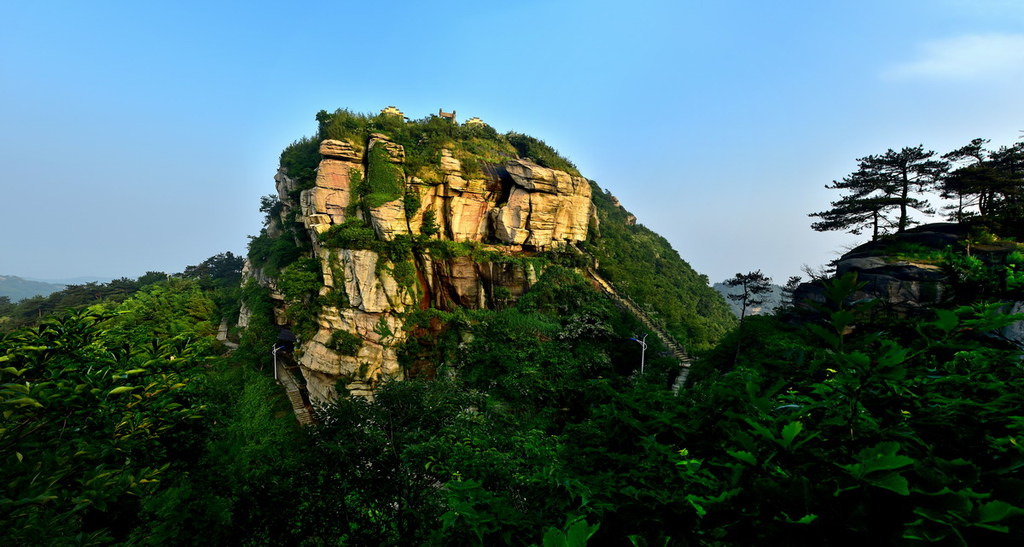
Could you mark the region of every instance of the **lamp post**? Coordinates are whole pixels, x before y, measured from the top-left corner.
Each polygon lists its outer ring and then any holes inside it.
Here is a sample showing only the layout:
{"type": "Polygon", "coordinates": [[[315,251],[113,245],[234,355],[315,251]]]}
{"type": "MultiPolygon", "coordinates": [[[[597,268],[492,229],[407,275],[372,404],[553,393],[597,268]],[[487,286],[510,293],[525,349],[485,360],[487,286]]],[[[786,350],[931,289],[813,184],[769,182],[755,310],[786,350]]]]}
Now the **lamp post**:
{"type": "Polygon", "coordinates": [[[278,379],[277,355],[277,354],[280,349],[283,349],[275,343],[274,348],[273,346],[272,352],[274,359],[274,375],[276,382],[278,379]]]}
{"type": "Polygon", "coordinates": [[[642,349],[641,360],[641,369],[640,367],[641,376],[644,372],[644,368],[645,352],[647,348],[647,345],[645,341],[649,333],[645,333],[641,339],[634,337],[630,339],[640,344],[642,349]]]}

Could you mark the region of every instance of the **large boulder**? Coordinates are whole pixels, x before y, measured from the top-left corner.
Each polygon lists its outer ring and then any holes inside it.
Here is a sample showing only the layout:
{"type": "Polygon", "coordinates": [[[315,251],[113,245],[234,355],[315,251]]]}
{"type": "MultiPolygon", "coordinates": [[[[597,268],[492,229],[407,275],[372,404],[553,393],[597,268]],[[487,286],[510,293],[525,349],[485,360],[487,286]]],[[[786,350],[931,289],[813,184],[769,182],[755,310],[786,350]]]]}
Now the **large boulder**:
{"type": "MultiPolygon", "coordinates": [[[[907,249],[940,251],[963,240],[967,235],[968,229],[958,224],[939,223],[925,225],[858,246],[842,256],[836,263],[836,275],[841,276],[850,273],[856,273],[859,282],[864,283],[862,288],[849,297],[850,301],[865,300],[877,300],[884,306],[900,313],[910,313],[949,301],[953,296],[948,275],[939,264],[923,260],[910,260],[900,257],[908,254],[907,249]]],[[[825,302],[824,290],[820,282],[802,284],[793,295],[796,302],[825,302]]]]}
{"type": "Polygon", "coordinates": [[[513,184],[507,202],[490,211],[495,239],[511,245],[523,244],[543,249],[553,244],[582,241],[586,239],[592,215],[591,188],[587,180],[563,171],[542,167],[526,160],[513,160],[506,163],[505,168],[513,184]]]}
{"type": "Polygon", "coordinates": [[[380,239],[387,241],[391,241],[398,235],[404,235],[409,233],[409,228],[403,201],[403,199],[399,198],[369,210],[371,224],[380,239]]]}
{"type": "Polygon", "coordinates": [[[329,158],[353,162],[360,162],[362,159],[362,154],[353,147],[348,141],[328,139],[321,142],[319,150],[320,154],[325,158],[329,158]]]}

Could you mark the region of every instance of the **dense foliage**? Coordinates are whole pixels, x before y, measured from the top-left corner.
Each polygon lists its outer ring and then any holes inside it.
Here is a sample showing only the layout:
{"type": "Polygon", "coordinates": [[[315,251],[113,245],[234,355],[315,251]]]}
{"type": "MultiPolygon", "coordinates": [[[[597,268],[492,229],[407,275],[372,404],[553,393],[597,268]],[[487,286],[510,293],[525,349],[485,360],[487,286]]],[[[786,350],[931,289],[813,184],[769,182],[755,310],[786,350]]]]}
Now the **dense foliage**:
{"type": "MultiPolygon", "coordinates": [[[[400,168],[406,176],[414,176],[431,183],[442,183],[442,174],[437,168],[442,148],[447,148],[462,164],[463,172],[471,178],[483,176],[481,161],[499,164],[510,158],[529,157],[542,166],[565,170],[575,175],[579,174],[575,166],[542,141],[520,133],[512,132],[502,135],[486,124],[460,125],[438,116],[430,116],[417,120],[404,120],[393,114],[367,115],[340,109],[332,113],[321,111],[317,115],[318,128],[316,138],[305,138],[293,143],[282,152],[281,163],[290,177],[298,181],[300,188],[310,187],[315,179],[315,171],[320,159],[317,150],[320,141],[326,139],[347,140],[358,150],[362,150],[372,133],[382,133],[395,143],[403,145],[406,153],[405,160],[400,168]]],[[[387,180],[371,184],[370,188],[390,187],[387,180]]],[[[393,195],[393,191],[387,191],[384,197],[393,195]]],[[[372,190],[366,194],[376,194],[379,190],[372,190]]]]}
{"type": "MultiPolygon", "coordinates": [[[[746,317],[740,330],[719,295],[661,237],[635,222],[610,195],[593,185],[599,223],[580,253],[568,247],[528,256],[507,256],[477,243],[443,241],[432,228],[384,241],[358,217],[319,235],[323,248],[372,249],[401,286],[414,285],[414,259],[528,263],[541,277],[518,299],[506,288],[487,296],[488,309],[417,309],[405,316],[406,338],[394,346],[408,380],[379,385],[372,401],[352,396],[318,408],[316,424],[300,428],[269,369],[280,338],[269,287],[251,278],[239,288],[240,259],[230,253],[218,254],[174,277],[154,273],[136,281],[74,289],[54,301],[75,308],[64,314],[34,308],[36,322],[0,336],[0,537],[4,544],[359,545],[679,545],[1020,544],[1024,539],[1024,365],[1010,331],[1024,316],[1008,314],[1005,302],[1024,299],[1024,255],[1017,244],[971,234],[965,246],[941,250],[892,245],[893,256],[932,260],[949,275],[952,295],[943,307],[899,316],[870,300],[851,300],[861,285],[854,274],[823,282],[824,302],[787,315],[746,317]],[[703,350],[684,390],[672,392],[680,364],[656,337],[649,337],[644,370],[635,336],[646,327],[592,286],[580,272],[593,266],[691,349],[703,350]],[[220,320],[244,308],[247,325],[232,353],[214,337],[220,320]]],[[[554,167],[564,160],[538,140],[433,118],[407,125],[392,116],[368,117],[342,111],[318,114],[319,136],[363,142],[371,131],[387,131],[407,147],[406,175],[426,177],[442,145],[490,162],[504,154],[527,154],[554,167]]],[[[249,259],[274,280],[288,320],[300,338],[312,336],[320,306],[344,303],[343,272],[333,271],[336,288],[323,292],[323,271],[305,231],[280,216],[285,207],[271,197],[262,203],[268,226],[250,244],[249,259]]],[[[293,144],[281,157],[290,174],[308,185],[314,139],[293,144]]],[[[362,200],[396,199],[397,166],[384,180],[366,180],[362,200]]],[[[363,339],[340,331],[326,342],[340,354],[358,354],[363,339]]],[[[986,194],[987,205],[1012,211],[1011,194],[986,194]]],[[[383,319],[375,334],[392,339],[383,319]]]]}
{"type": "Polygon", "coordinates": [[[0,332],[35,324],[48,315],[69,309],[101,302],[122,302],[143,287],[166,278],[167,274],[160,272],[150,272],[136,279],[122,278],[105,283],[91,282],[79,285],[69,285],[65,289],[52,293],[46,297],[36,296],[13,303],[6,299],[0,298],[0,332]]]}
{"type": "MultiPolygon", "coordinates": [[[[373,402],[347,398],[322,411],[319,424],[300,432],[266,375],[213,358],[211,301],[195,281],[165,280],[108,311],[98,308],[51,319],[0,340],[5,379],[3,531],[12,543],[76,543],[445,544],[593,544],[843,544],[871,541],[894,544],[921,540],[976,544],[1019,543],[1024,499],[1021,437],[1024,375],[1016,349],[987,334],[1021,317],[1005,315],[997,306],[961,306],[918,319],[888,318],[864,302],[847,302],[858,282],[852,276],[831,282],[819,319],[793,325],[774,317],[749,317],[739,361],[734,361],[737,337],[730,337],[695,370],[696,384],[675,396],[667,388],[676,367],[654,343],[646,375],[637,376],[637,348],[626,339],[639,325],[570,270],[552,266],[531,292],[503,311],[430,312],[409,325],[413,330],[433,325],[437,344],[402,349],[414,359],[426,348],[446,363],[435,378],[385,384],[373,402]]],[[[254,325],[271,310],[255,286],[244,290],[254,325]]]]}
{"type": "Polygon", "coordinates": [[[89,543],[129,537],[147,501],[158,493],[171,468],[192,445],[193,420],[202,416],[202,404],[194,401],[190,383],[213,347],[214,327],[208,322],[214,306],[194,282],[172,280],[151,285],[120,305],[99,306],[46,318],[39,326],[10,333],[0,340],[3,382],[0,394],[5,411],[0,436],[3,457],[0,507],[10,544],[61,544],[82,533],[78,542],[89,543]]]}
{"type": "Polygon", "coordinates": [[[827,285],[828,305],[820,309],[824,320],[791,327],[772,317],[751,317],[745,343],[758,349],[745,351],[739,365],[729,371],[735,339],[727,340],[705,364],[728,373],[712,373],[693,389],[695,420],[704,422],[688,448],[687,482],[704,486],[693,490],[705,535],[735,543],[755,536],[768,543],[798,540],[802,543],[843,544],[877,541],[885,544],[940,540],[955,544],[1011,544],[1021,541],[1020,517],[1024,500],[1020,471],[1024,466],[1024,453],[1018,443],[1021,424],[1020,390],[1024,377],[1018,349],[991,335],[1023,317],[1006,315],[999,305],[978,305],[936,310],[930,318],[900,319],[878,314],[870,300],[851,304],[847,298],[859,284],[852,274],[827,285]]]}

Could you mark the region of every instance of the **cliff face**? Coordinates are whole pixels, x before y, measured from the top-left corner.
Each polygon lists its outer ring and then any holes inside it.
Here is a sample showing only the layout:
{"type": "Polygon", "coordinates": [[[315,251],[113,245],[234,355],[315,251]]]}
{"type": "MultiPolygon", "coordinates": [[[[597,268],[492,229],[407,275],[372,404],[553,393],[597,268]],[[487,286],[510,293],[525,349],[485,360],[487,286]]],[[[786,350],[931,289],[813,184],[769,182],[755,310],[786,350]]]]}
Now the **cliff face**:
{"type": "MultiPolygon", "coordinates": [[[[269,238],[295,237],[315,258],[322,282],[312,335],[301,336],[295,352],[312,399],[322,402],[337,397],[335,386],[343,384],[349,394],[371,396],[375,385],[385,379],[405,376],[396,353],[407,335],[404,324],[410,312],[420,309],[483,308],[523,294],[536,279],[538,266],[525,258],[543,251],[586,240],[593,215],[590,182],[565,171],[543,167],[526,158],[508,157],[501,164],[442,148],[434,159],[416,172],[430,174],[429,180],[405,174],[406,149],[382,133],[371,133],[366,141],[328,139],[319,143],[320,160],[312,187],[303,188],[283,167],[275,178],[281,207],[266,230],[269,238]],[[373,230],[372,242],[350,236],[367,227],[373,230]],[[473,161],[473,171],[462,168],[464,161],[473,161]]],[[[249,264],[246,275],[269,288],[279,308],[274,320],[281,325],[288,323],[288,306],[310,306],[309,302],[289,301],[278,289],[275,280],[249,264]]]]}

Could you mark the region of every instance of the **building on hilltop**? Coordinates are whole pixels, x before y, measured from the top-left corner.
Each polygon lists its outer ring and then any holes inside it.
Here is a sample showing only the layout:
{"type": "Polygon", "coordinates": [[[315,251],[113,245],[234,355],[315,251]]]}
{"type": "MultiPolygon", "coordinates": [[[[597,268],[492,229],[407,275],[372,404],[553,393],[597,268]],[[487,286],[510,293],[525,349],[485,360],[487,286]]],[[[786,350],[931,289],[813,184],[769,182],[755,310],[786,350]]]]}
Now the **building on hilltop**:
{"type": "Polygon", "coordinates": [[[485,125],[485,123],[481,118],[477,117],[473,117],[469,119],[465,122],[466,127],[467,126],[476,125],[485,125]]]}
{"type": "Polygon", "coordinates": [[[405,119],[403,112],[402,112],[394,106],[388,106],[380,111],[380,114],[385,115],[385,114],[390,115],[394,115],[398,116],[403,119],[405,119]]]}
{"type": "Polygon", "coordinates": [[[446,118],[450,119],[453,124],[457,123],[456,116],[456,111],[454,110],[449,113],[443,111],[443,109],[439,109],[439,117],[446,118]]]}

